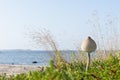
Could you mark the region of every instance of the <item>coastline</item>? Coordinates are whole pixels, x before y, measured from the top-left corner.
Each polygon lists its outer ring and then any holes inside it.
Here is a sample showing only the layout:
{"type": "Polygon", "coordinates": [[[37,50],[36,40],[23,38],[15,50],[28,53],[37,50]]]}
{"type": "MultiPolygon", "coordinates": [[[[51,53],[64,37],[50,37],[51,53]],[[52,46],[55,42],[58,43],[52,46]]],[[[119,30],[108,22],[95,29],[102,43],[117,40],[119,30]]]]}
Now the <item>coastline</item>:
{"type": "Polygon", "coordinates": [[[45,67],[44,65],[44,67],[33,65],[19,65],[5,64],[0,64],[0,75],[5,74],[9,76],[10,75],[16,75],[22,73],[26,73],[30,71],[39,71],[44,69],[45,67]]]}

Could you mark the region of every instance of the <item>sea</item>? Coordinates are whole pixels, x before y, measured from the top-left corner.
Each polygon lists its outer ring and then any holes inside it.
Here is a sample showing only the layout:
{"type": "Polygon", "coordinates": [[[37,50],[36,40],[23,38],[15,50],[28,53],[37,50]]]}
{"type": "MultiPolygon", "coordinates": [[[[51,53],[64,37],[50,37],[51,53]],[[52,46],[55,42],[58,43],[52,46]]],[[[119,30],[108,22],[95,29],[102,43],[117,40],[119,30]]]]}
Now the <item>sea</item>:
{"type": "MultiPolygon", "coordinates": [[[[49,65],[49,61],[52,59],[50,54],[54,54],[54,51],[46,51],[42,50],[44,51],[38,50],[1,50],[0,53],[0,64],[6,64],[21,65],[30,65],[41,66],[45,66],[49,65]]],[[[66,60],[70,61],[69,60],[73,52],[76,53],[78,52],[70,50],[69,50],[67,51],[61,51],[61,55],[62,55],[66,54],[65,55],[66,60]]]]}

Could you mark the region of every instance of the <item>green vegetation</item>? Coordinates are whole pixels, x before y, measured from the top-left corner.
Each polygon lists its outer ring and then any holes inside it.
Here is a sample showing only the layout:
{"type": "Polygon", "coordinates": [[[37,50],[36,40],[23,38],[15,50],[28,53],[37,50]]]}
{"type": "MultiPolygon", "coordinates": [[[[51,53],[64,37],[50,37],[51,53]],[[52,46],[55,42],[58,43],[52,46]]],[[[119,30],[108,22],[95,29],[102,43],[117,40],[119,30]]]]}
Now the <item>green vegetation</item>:
{"type": "MultiPolygon", "coordinates": [[[[0,76],[0,80],[116,80],[120,79],[120,68],[119,61],[120,61],[118,57],[117,56],[113,56],[111,53],[108,58],[104,60],[93,60],[90,66],[91,66],[87,73],[86,74],[85,67],[86,64],[79,61],[74,61],[74,59],[72,63],[63,62],[59,65],[55,65],[53,60],[50,61],[50,65],[46,69],[42,71],[38,71],[28,72],[27,74],[23,73],[15,76],[16,75],[12,75],[9,77],[5,75],[6,74],[0,76]]],[[[118,52],[117,54],[119,54],[118,52]]]]}

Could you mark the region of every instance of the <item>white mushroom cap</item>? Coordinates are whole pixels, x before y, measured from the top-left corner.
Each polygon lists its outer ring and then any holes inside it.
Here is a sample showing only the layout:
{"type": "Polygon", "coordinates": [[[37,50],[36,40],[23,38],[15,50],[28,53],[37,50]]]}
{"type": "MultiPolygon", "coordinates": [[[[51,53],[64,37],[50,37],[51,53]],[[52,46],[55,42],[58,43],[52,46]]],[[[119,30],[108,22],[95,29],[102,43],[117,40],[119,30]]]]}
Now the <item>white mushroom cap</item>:
{"type": "Polygon", "coordinates": [[[82,43],[81,48],[82,50],[87,52],[90,53],[96,50],[97,46],[95,42],[92,38],[88,36],[82,43]]]}

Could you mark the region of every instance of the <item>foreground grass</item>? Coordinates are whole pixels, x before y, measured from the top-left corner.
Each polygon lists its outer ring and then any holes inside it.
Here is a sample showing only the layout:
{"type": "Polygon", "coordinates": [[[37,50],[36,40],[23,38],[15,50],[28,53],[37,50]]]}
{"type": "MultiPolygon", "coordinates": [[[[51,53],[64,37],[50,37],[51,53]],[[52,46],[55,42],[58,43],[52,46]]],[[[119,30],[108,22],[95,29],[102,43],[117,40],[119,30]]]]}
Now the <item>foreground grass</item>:
{"type": "Polygon", "coordinates": [[[12,75],[9,77],[5,76],[7,75],[2,75],[0,76],[0,80],[116,80],[120,79],[120,67],[118,58],[115,57],[111,55],[109,58],[109,59],[102,61],[104,60],[94,60],[91,64],[91,66],[89,70],[87,71],[89,72],[85,72],[85,64],[80,62],[74,62],[70,64],[68,63],[60,63],[62,64],[58,66],[54,66],[53,61],[50,61],[50,67],[48,67],[43,71],[37,71],[29,72],[26,74],[20,74],[16,76],[12,75]]]}

